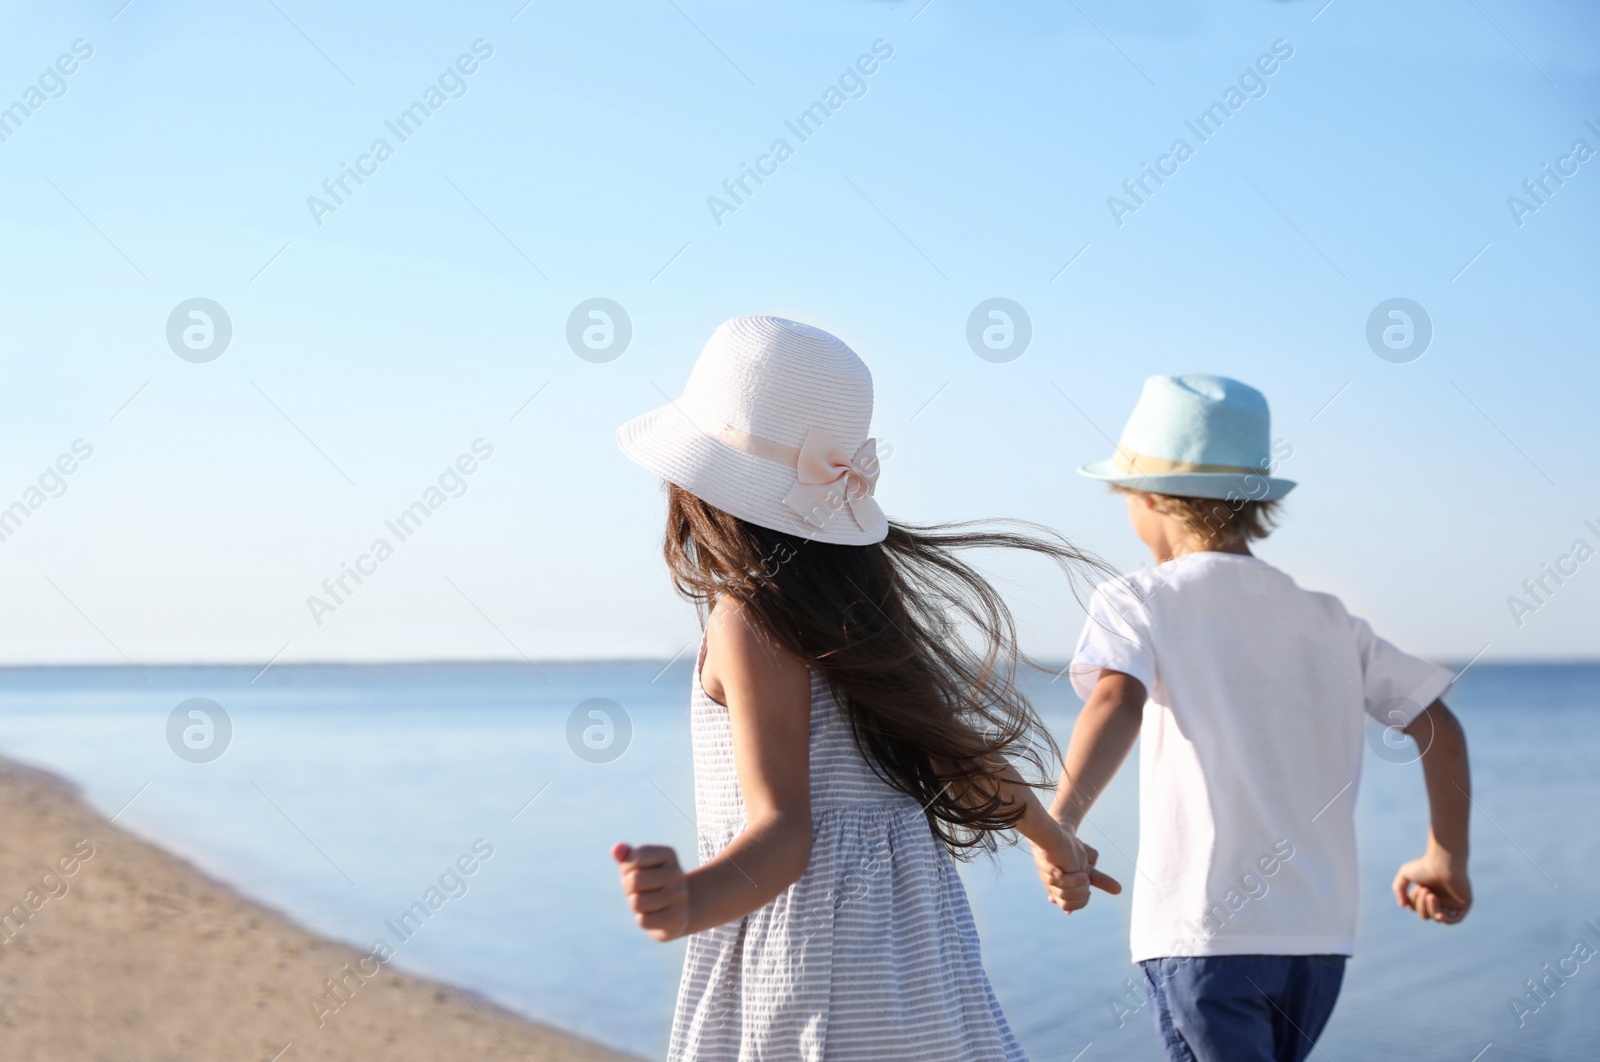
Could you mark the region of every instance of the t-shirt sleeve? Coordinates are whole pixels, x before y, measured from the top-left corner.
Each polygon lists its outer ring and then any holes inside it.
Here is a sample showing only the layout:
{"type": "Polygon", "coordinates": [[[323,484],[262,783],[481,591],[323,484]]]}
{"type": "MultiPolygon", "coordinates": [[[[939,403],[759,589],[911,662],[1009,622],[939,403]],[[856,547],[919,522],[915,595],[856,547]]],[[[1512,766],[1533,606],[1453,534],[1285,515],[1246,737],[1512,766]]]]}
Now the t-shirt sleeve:
{"type": "Polygon", "coordinates": [[[1131,580],[1107,582],[1097,589],[1091,599],[1086,621],[1069,668],[1074,688],[1081,698],[1087,700],[1103,668],[1118,671],[1139,679],[1149,694],[1154,688],[1156,669],[1148,610],[1131,580]]]}
{"type": "Polygon", "coordinates": [[[1361,664],[1365,709],[1368,715],[1386,726],[1407,726],[1452,684],[1454,676],[1448,669],[1403,652],[1391,643],[1377,636],[1365,621],[1352,617],[1361,664]]]}

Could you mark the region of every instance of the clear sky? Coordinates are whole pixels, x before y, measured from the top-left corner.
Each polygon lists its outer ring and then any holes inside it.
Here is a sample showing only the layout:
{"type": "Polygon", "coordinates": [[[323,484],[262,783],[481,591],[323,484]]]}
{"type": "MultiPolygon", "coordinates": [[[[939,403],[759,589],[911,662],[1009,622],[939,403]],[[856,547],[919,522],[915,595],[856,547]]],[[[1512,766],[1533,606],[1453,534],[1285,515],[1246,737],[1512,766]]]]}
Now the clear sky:
{"type": "MultiPolygon", "coordinates": [[[[1573,554],[1577,539],[1600,549],[1595,303],[1600,268],[1600,13],[1579,2],[978,3],[967,0],[735,5],[714,0],[452,3],[34,3],[7,5],[0,47],[0,158],[0,506],[23,505],[0,544],[0,660],[15,662],[670,656],[694,636],[693,614],[670,594],[658,554],[662,495],[612,444],[617,424],[676,395],[702,342],[729,315],[772,312],[835,330],[875,370],[877,436],[893,446],[877,495],[891,516],[920,521],[1006,515],[1051,523],[1125,568],[1144,561],[1117,499],[1071,470],[1106,455],[1147,374],[1192,371],[1232,374],[1266,391],[1298,490],[1262,554],[1311,587],[1334,591],[1404,648],[1452,659],[1589,656],[1600,650],[1600,559],[1573,554]],[[1029,347],[1010,362],[980,359],[966,340],[969,314],[992,297],[1013,300],[1032,323],[1029,347]],[[581,359],[567,341],[568,316],[593,297],[624,307],[632,338],[612,361],[581,359]],[[1374,308],[1397,297],[1422,307],[1432,339],[1381,358],[1366,335],[1374,308]],[[335,610],[314,618],[306,601],[384,536],[395,548],[335,610]],[[385,525],[445,475],[446,499],[403,543],[385,525]],[[192,298],[222,307],[232,334],[219,354],[222,322],[187,316],[192,298]],[[1531,599],[1522,587],[1548,563],[1570,571],[1531,599]],[[805,139],[787,125],[821,101],[805,139]],[[730,197],[746,164],[768,173],[730,197]]],[[[1036,651],[1063,657],[1081,620],[1063,583],[1044,568],[1002,566],[1036,651]]]]}

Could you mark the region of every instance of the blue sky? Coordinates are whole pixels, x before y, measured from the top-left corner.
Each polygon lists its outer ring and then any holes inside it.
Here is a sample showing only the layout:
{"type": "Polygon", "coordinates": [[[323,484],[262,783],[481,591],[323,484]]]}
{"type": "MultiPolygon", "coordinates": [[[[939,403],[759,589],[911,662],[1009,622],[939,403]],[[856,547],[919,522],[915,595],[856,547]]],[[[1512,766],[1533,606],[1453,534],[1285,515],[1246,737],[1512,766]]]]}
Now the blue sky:
{"type": "MultiPolygon", "coordinates": [[[[1118,501],[1071,469],[1106,455],[1147,374],[1206,370],[1238,376],[1267,392],[1298,489],[1262,554],[1314,588],[1332,590],[1404,647],[1450,659],[1594,655],[1600,559],[1585,561],[1515,623],[1506,600],[1584,539],[1600,548],[1594,319],[1600,160],[1574,161],[1575,140],[1600,151],[1599,16],[1584,3],[1330,3],[982,5],[951,0],[760,5],[671,0],[618,4],[170,4],[11,4],[0,39],[0,102],[25,102],[0,145],[1,507],[20,500],[79,438],[94,451],[0,543],[0,660],[11,662],[670,656],[694,636],[693,614],[670,594],[659,558],[661,492],[612,445],[615,425],[677,393],[702,342],[729,315],[774,312],[835,330],[874,368],[877,436],[891,444],[878,495],[890,515],[917,521],[1008,515],[1051,523],[1126,568],[1143,562],[1118,501]],[[493,454],[319,626],[306,604],[481,439],[493,454]],[[1365,338],[1372,309],[1396,296],[1422,305],[1434,332],[1425,354],[1402,364],[1379,358],[1365,338]],[[1034,334],[1020,358],[994,364],[967,346],[967,315],[996,296],[1023,306],[1034,334]],[[599,296],[625,308],[633,338],[614,361],[580,359],[565,340],[573,308],[599,296]],[[214,361],[180,359],[166,339],[173,309],[201,297],[225,309],[233,337],[214,361]],[[803,143],[787,128],[878,43],[881,59],[803,143]],[[731,214],[706,202],[782,137],[793,151],[731,214]],[[1193,152],[1131,212],[1107,204],[1182,137],[1193,152]],[[1546,165],[1576,169],[1519,217],[1507,203],[1546,165]],[[1266,66],[1209,140],[1185,125],[1266,66]],[[370,171],[330,212],[307,205],[347,163],[370,171]],[[433,85],[440,103],[403,143],[387,126],[433,85]],[[393,154],[360,163],[381,137],[393,154]]],[[[1069,651],[1081,613],[1049,570],[1000,562],[1037,652],[1069,651]]]]}

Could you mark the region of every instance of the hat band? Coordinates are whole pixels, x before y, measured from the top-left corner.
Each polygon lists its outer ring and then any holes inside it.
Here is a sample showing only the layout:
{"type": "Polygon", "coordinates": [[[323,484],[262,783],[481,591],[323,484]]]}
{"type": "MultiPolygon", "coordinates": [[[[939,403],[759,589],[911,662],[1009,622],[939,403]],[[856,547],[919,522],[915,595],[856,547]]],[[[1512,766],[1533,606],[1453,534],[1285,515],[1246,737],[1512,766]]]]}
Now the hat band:
{"type": "Polygon", "coordinates": [[[717,439],[734,449],[768,461],[784,465],[791,468],[798,468],[801,450],[766,439],[725,424],[714,434],[717,439]]]}
{"type": "Polygon", "coordinates": [[[792,448],[725,424],[713,436],[719,441],[735,450],[797,470],[797,482],[782,501],[807,523],[824,531],[832,517],[841,509],[848,508],[860,529],[868,530],[882,524],[884,517],[873,497],[879,468],[874,439],[869,438],[851,455],[825,431],[812,427],[800,448],[792,448]]]}
{"type": "Polygon", "coordinates": [[[1118,470],[1129,474],[1147,476],[1188,473],[1261,475],[1263,470],[1257,467],[1176,460],[1148,455],[1129,450],[1119,445],[1112,463],[1118,470]]]}

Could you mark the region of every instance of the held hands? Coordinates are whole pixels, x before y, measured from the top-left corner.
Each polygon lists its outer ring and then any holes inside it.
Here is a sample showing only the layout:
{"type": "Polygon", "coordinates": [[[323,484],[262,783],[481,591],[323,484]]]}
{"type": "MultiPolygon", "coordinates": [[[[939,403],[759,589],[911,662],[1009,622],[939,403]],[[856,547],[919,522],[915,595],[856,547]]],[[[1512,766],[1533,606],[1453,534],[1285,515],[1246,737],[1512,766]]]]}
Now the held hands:
{"type": "Polygon", "coordinates": [[[618,843],[611,851],[619,866],[622,887],[638,924],[657,941],[669,941],[685,935],[688,931],[689,915],[687,878],[680,866],[675,851],[671,847],[650,845],[635,847],[618,843]]]}
{"type": "Polygon", "coordinates": [[[1123,889],[1119,882],[1095,868],[1099,852],[1077,838],[1074,832],[1062,826],[1058,837],[1052,836],[1043,844],[1033,842],[1032,849],[1037,869],[1049,896],[1049,901],[1069,914],[1086,906],[1090,899],[1092,886],[1111,894],[1119,894],[1123,889]]]}
{"type": "Polygon", "coordinates": [[[1471,886],[1464,865],[1459,865],[1447,854],[1431,847],[1424,856],[1406,863],[1400,867],[1392,886],[1398,905],[1402,908],[1411,907],[1422,920],[1431,920],[1444,924],[1457,924],[1465,917],[1473,902],[1471,886]]]}

